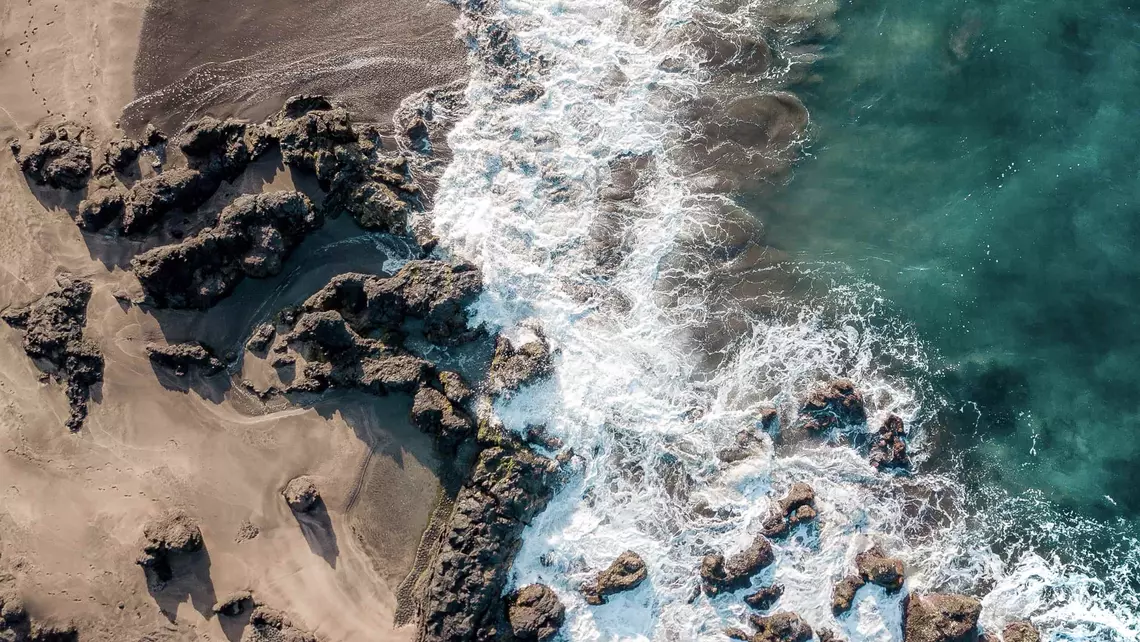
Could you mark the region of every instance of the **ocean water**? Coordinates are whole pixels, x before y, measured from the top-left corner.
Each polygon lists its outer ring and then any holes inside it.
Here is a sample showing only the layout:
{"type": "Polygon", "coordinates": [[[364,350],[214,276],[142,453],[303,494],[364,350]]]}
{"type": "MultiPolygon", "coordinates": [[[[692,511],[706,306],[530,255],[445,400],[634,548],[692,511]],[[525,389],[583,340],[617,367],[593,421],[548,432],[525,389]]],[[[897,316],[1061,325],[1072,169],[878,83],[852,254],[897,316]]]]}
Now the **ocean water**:
{"type": "MultiPolygon", "coordinates": [[[[1014,144],[993,142],[993,132],[1016,129],[1017,101],[1049,114],[1062,107],[1026,97],[1035,77],[1018,69],[984,82],[962,76],[971,62],[995,77],[999,61],[1030,58],[1028,50],[997,55],[998,24],[1015,33],[1039,9],[991,3],[974,11],[824,1],[679,0],[622,4],[607,0],[505,0],[489,20],[470,15],[461,25],[473,46],[466,109],[448,139],[455,156],[441,180],[432,218],[442,249],[480,263],[486,284],[476,320],[502,330],[536,318],[557,350],[555,376],[496,404],[496,411],[510,429],[543,424],[577,453],[571,479],[527,532],[513,571],[515,584],[550,584],[568,608],[567,640],[724,640],[723,629],[745,621],[744,591],[711,599],[697,595],[699,560],[708,551],[737,552],[753,538],[772,504],[793,481],[808,481],[818,492],[819,525],[776,544],[777,563],[754,582],[786,587],[778,606],[853,641],[901,639],[899,596],[864,588],[851,615],[837,619],[830,614],[830,587],[872,541],[905,559],[910,590],[964,590],[984,598],[986,627],[1029,616],[1051,640],[1129,640],[1140,631],[1127,490],[1109,490],[1096,458],[1053,451],[1082,441],[1073,432],[1044,439],[1045,408],[1069,408],[1070,419],[1093,423],[1096,411],[1072,401],[1104,393],[1070,363],[1049,365],[1074,386],[1050,395],[1040,384],[1042,351],[1021,352],[1013,337],[1044,331],[1032,296],[1051,297],[1053,319],[1081,305],[1056,306],[1075,285],[1063,243],[1083,244],[1094,253],[1103,234],[1120,253],[1105,255],[1100,280],[1129,254],[1123,228],[1093,234],[1075,210],[1080,201],[1013,187],[1030,173],[1014,144]],[[908,422],[917,471],[906,477],[878,473],[835,433],[830,440],[775,440],[758,429],[762,409],[777,408],[782,430],[793,435],[799,406],[814,386],[839,375],[854,379],[865,395],[871,421],[846,429],[851,438],[895,412],[908,422]],[[587,606],[577,588],[625,549],[637,550],[649,565],[649,581],[603,606],[587,606]],[[995,286],[987,277],[986,250],[1025,255],[1035,229],[1054,242],[1031,267],[1049,275],[995,286]],[[751,457],[728,465],[715,455],[743,430],[762,437],[751,457]],[[1060,234],[1027,200],[1067,213],[1068,231],[1060,234]],[[965,322],[1018,311],[1024,321],[962,330],[965,322]],[[988,204],[989,229],[976,208],[951,217],[959,201],[988,204]],[[951,114],[972,125],[977,147],[965,145],[951,114]],[[510,28],[513,55],[501,56],[502,31],[489,23],[510,28]],[[1083,484],[1078,488],[1044,471],[1051,465],[1083,484]],[[1003,290],[984,300],[969,288],[1003,290]],[[977,104],[957,102],[977,90],[977,104]]],[[[1112,162],[1132,163],[1125,133],[1104,133],[1105,149],[1087,153],[1112,168],[1072,175],[1090,194],[1109,170],[1127,189],[1137,178],[1112,162]]],[[[1119,51],[1105,52],[1104,97],[1128,82],[1127,31],[1119,51]]],[[[1120,292],[1081,281],[1081,301],[1128,303],[1126,277],[1120,274],[1120,292]]],[[[1105,126],[1127,129],[1128,103],[1105,114],[1105,126]]],[[[1099,110],[1062,118],[1088,135],[1099,110]]],[[[1117,388],[1117,440],[1125,433],[1127,396],[1117,388]]],[[[1127,229],[1128,207],[1101,222],[1127,229]]],[[[1060,92],[1066,81],[1042,70],[1039,77],[1060,92]]],[[[1064,96],[1094,98],[1070,82],[1064,96]]],[[[1033,162],[1061,162],[1056,148],[1033,162]]],[[[1052,347],[1052,357],[1087,354],[1052,347]]],[[[1096,322],[1112,325],[1103,306],[1096,322]]]]}

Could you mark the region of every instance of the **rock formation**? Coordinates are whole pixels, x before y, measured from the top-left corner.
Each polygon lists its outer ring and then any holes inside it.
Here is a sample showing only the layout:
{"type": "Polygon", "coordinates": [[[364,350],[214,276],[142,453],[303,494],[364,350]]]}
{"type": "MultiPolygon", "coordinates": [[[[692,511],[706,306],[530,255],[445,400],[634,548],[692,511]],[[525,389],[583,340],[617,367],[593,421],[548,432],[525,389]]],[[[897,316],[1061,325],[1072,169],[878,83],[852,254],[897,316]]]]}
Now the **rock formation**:
{"type": "Polygon", "coordinates": [[[738,629],[731,629],[724,631],[728,637],[746,642],[806,642],[812,639],[813,633],[809,625],[795,613],[785,612],[779,612],[769,616],[752,615],[749,619],[756,631],[752,634],[748,634],[738,629]]]}
{"type": "Polygon", "coordinates": [[[241,642],[318,642],[318,638],[311,633],[296,626],[286,614],[266,606],[258,606],[253,611],[250,618],[249,625],[242,634],[241,642]]]}
{"type": "Polygon", "coordinates": [[[249,608],[254,605],[253,596],[249,591],[242,590],[233,592],[220,599],[212,608],[213,613],[227,617],[236,617],[242,614],[249,608]]]}
{"type": "Polygon", "coordinates": [[[250,163],[269,149],[276,140],[275,135],[264,126],[237,119],[220,120],[208,115],[187,125],[175,138],[178,147],[186,157],[190,168],[216,180],[232,181],[242,173],[250,163]]]}
{"type": "Polygon", "coordinates": [[[129,169],[130,164],[137,159],[143,148],[143,144],[139,141],[127,137],[123,137],[109,142],[104,153],[104,157],[105,163],[117,171],[121,172],[129,169]]]}
{"type": "Polygon", "coordinates": [[[299,513],[307,512],[314,508],[320,500],[320,494],[312,478],[305,476],[300,476],[291,480],[282,491],[282,495],[292,511],[299,513]]]}
{"type": "Polygon", "coordinates": [[[857,590],[869,582],[883,587],[889,592],[896,592],[901,589],[905,580],[904,564],[901,560],[887,556],[877,544],[869,549],[857,555],[855,560],[857,572],[845,577],[836,584],[832,597],[832,610],[835,615],[841,615],[850,609],[857,590]]]}
{"type": "Polygon", "coordinates": [[[713,553],[705,555],[701,562],[700,575],[704,592],[710,596],[739,589],[748,585],[752,577],[775,561],[775,557],[771,544],[763,535],[758,535],[749,547],[727,559],[721,553],[713,553]]]}
{"type": "Polygon", "coordinates": [[[565,618],[565,608],[556,595],[550,588],[542,584],[533,584],[523,587],[508,597],[508,613],[507,617],[513,639],[519,642],[544,642],[553,638],[562,626],[565,618]]]}
{"type": "Polygon", "coordinates": [[[454,446],[474,432],[474,423],[465,411],[443,393],[424,382],[415,395],[411,415],[412,423],[422,431],[436,436],[445,444],[454,446]]]}
{"type": "Polygon", "coordinates": [[[1040,642],[1040,634],[1034,625],[1027,621],[1015,621],[1006,625],[1003,631],[1002,638],[1002,642],[1040,642]]]}
{"type": "Polygon", "coordinates": [[[92,168],[92,150],[81,142],[79,133],[70,133],[65,125],[55,130],[46,128],[41,130],[39,137],[39,145],[32,151],[20,157],[21,147],[17,144],[13,144],[12,151],[22,171],[27,177],[38,185],[46,185],[56,189],[63,189],[77,191],[85,187],[90,177],[92,168]]]}
{"type": "Polygon", "coordinates": [[[224,362],[216,356],[213,350],[197,341],[165,345],[151,343],[146,346],[146,351],[151,362],[181,377],[193,370],[203,376],[210,376],[221,372],[225,367],[224,362]]]}
{"type": "Polygon", "coordinates": [[[245,345],[246,349],[256,354],[264,354],[276,335],[276,330],[274,325],[270,323],[263,323],[256,327],[245,345]]]}
{"type": "Polygon", "coordinates": [[[954,594],[910,594],[903,602],[903,617],[904,642],[975,642],[978,637],[977,626],[982,607],[980,602],[972,597],[954,594]]]}
{"type": "Polygon", "coordinates": [[[183,554],[192,554],[203,548],[203,541],[200,529],[196,522],[183,511],[179,509],[169,509],[154,517],[144,525],[142,551],[135,562],[151,573],[160,581],[165,582],[174,577],[170,562],[172,556],[183,554]]]}
{"type": "Polygon", "coordinates": [[[905,440],[906,433],[902,419],[891,413],[878,430],[878,437],[871,447],[870,462],[878,470],[905,469],[909,467],[910,463],[905,440]]]}
{"type": "Polygon", "coordinates": [[[83,336],[86,319],[86,310],[93,288],[89,281],[62,274],[57,279],[57,287],[29,307],[2,311],[0,317],[11,326],[23,331],[23,348],[41,370],[65,385],[70,407],[70,415],[65,425],[73,431],[80,428],[87,416],[91,387],[102,380],[104,361],[97,345],[83,336]]]}
{"type": "Polygon", "coordinates": [[[627,550],[617,557],[611,564],[594,579],[581,587],[581,591],[589,604],[598,605],[606,603],[609,596],[634,589],[644,581],[648,575],[644,560],[634,551],[627,550]]]}
{"type": "Polygon", "coordinates": [[[862,395],[855,387],[854,383],[846,379],[837,379],[813,391],[800,412],[807,417],[806,429],[815,432],[822,432],[831,428],[866,422],[866,413],[862,395]]]}
{"type": "Polygon", "coordinates": [[[789,490],[786,496],[780,500],[773,508],[769,516],[762,525],[762,533],[768,538],[779,538],[788,535],[795,526],[814,520],[817,514],[814,508],[815,492],[807,483],[796,482],[789,490]]]}
{"type": "Polygon", "coordinates": [[[314,211],[308,198],[297,192],[275,192],[240,197],[222,211],[216,226],[180,243],[153,249],[132,260],[132,268],[147,295],[157,307],[206,309],[231,293],[244,277],[263,278],[278,274],[286,257],[311,232],[322,226],[323,218],[314,211]]]}
{"type": "Polygon", "coordinates": [[[501,335],[496,340],[495,350],[488,376],[488,389],[491,394],[499,394],[515,390],[534,379],[547,375],[552,371],[553,364],[550,346],[541,330],[536,327],[524,326],[521,330],[521,336],[514,340],[501,335]]]}
{"type": "Polygon", "coordinates": [[[769,609],[783,595],[784,587],[778,584],[762,588],[744,597],[744,602],[754,609],[763,611],[769,609]]]}

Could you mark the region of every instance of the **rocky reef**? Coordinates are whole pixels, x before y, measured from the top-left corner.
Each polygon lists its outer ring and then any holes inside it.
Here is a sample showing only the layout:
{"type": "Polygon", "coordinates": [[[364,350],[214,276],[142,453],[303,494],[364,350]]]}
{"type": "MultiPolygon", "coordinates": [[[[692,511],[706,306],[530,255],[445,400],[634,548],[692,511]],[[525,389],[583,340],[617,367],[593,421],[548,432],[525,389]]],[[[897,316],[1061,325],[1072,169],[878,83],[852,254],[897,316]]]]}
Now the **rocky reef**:
{"type": "Polygon", "coordinates": [[[797,614],[788,612],[780,612],[769,616],[753,615],[748,619],[756,631],[750,634],[738,629],[730,629],[725,632],[729,638],[748,642],[806,642],[812,639],[813,632],[810,626],[797,614]]]}
{"type": "Polygon", "coordinates": [[[92,285],[89,281],[64,274],[58,277],[56,288],[28,307],[4,310],[0,315],[7,324],[23,331],[23,349],[47,375],[64,384],[70,407],[70,415],[66,424],[73,432],[82,426],[87,416],[91,388],[102,380],[104,363],[100,350],[94,342],[84,337],[87,313],[87,305],[92,293],[92,285]]]}
{"type": "Polygon", "coordinates": [[[857,591],[867,583],[875,584],[884,588],[889,592],[896,592],[902,588],[905,578],[904,564],[901,560],[887,556],[877,544],[857,555],[855,561],[857,572],[845,577],[836,584],[832,596],[832,610],[835,615],[840,615],[849,611],[857,591]]]}
{"type": "Polygon", "coordinates": [[[628,550],[619,555],[612,563],[595,578],[581,587],[581,591],[589,604],[598,605],[606,603],[609,596],[635,589],[648,578],[648,574],[645,562],[636,552],[628,550]]]}
{"type": "Polygon", "coordinates": [[[806,418],[805,428],[813,432],[823,432],[833,428],[866,422],[866,412],[862,395],[851,380],[837,379],[821,386],[812,392],[806,401],[801,412],[806,418]]]}
{"type": "Polygon", "coordinates": [[[557,634],[565,620],[565,608],[554,592],[547,586],[540,584],[532,584],[522,588],[508,596],[508,618],[511,636],[520,642],[544,642],[551,639],[557,634]]]}
{"type": "Polygon", "coordinates": [[[775,556],[770,542],[762,535],[758,535],[748,547],[726,559],[722,553],[708,553],[702,559],[699,572],[705,594],[711,596],[739,589],[748,585],[752,577],[775,561],[775,556]]]}
{"type": "Polygon", "coordinates": [[[982,607],[981,603],[973,597],[953,594],[909,594],[904,601],[903,625],[905,642],[975,642],[978,638],[978,623],[982,607]]]}
{"type": "Polygon", "coordinates": [[[787,536],[795,526],[809,522],[815,519],[817,515],[814,507],[815,493],[811,486],[805,483],[797,482],[791,486],[786,496],[777,502],[769,516],[762,525],[762,533],[767,537],[775,539],[787,536]]]}

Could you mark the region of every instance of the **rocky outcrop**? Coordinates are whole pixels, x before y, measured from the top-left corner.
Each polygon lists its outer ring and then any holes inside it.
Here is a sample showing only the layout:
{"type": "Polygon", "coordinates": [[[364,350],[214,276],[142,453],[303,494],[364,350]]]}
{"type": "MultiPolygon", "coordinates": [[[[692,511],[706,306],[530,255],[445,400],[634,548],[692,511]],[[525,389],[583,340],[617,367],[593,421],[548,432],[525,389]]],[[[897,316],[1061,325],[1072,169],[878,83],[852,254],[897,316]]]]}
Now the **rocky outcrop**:
{"type": "Polygon", "coordinates": [[[647,579],[648,574],[644,560],[634,551],[627,550],[617,557],[608,568],[603,571],[593,580],[585,584],[580,588],[588,604],[598,605],[606,603],[609,596],[634,589],[647,579]]]}
{"type": "Polygon", "coordinates": [[[0,585],[0,641],[7,642],[78,642],[79,638],[77,627],[69,624],[54,624],[32,619],[23,600],[7,581],[0,585]]]}
{"type": "Polygon", "coordinates": [[[910,594],[903,602],[903,617],[904,642],[975,642],[978,637],[978,623],[982,606],[978,600],[972,597],[954,594],[910,594]]]}
{"type": "MultiPolygon", "coordinates": [[[[172,212],[178,210],[190,212],[203,204],[216,192],[222,182],[218,178],[190,168],[172,168],[158,175],[134,183],[125,199],[120,228],[123,233],[131,235],[145,234],[172,212]]],[[[97,230],[110,223],[111,219],[101,226],[84,229],[97,230]]]]}
{"type": "Polygon", "coordinates": [[[752,429],[745,429],[738,432],[735,436],[733,445],[722,449],[717,453],[717,457],[721,460],[727,463],[734,463],[748,458],[755,454],[763,443],[759,436],[752,429]]]}
{"type": "Polygon", "coordinates": [[[866,413],[862,395],[851,381],[846,379],[837,379],[816,389],[810,396],[804,405],[801,412],[807,418],[806,429],[815,432],[822,432],[832,428],[855,424],[860,424],[866,421],[866,413]]]}
{"type": "Polygon", "coordinates": [[[1006,625],[1002,634],[1002,642],[1040,642],[1040,634],[1036,627],[1030,622],[1026,621],[1015,621],[1006,625]]]}
{"type": "Polygon", "coordinates": [[[415,396],[411,413],[412,423],[423,432],[434,435],[444,444],[454,446],[474,432],[474,423],[468,414],[445,394],[426,384],[421,385],[415,396]]]}
{"type": "Polygon", "coordinates": [[[795,613],[785,612],[779,612],[769,616],[753,615],[748,618],[755,629],[755,633],[749,634],[739,629],[731,629],[724,631],[728,637],[746,642],[806,642],[812,639],[813,633],[809,625],[795,613]]]}
{"type": "Polygon", "coordinates": [[[76,222],[80,229],[87,231],[97,231],[103,229],[113,221],[123,216],[125,210],[127,194],[122,188],[115,187],[111,188],[98,189],[89,193],[88,198],[80,202],[76,215],[76,222]]]}
{"type": "Polygon", "coordinates": [[[45,129],[40,132],[39,145],[32,151],[22,156],[20,155],[21,147],[17,144],[12,145],[12,151],[24,175],[38,185],[46,185],[56,189],[63,189],[77,191],[85,187],[91,175],[92,167],[92,150],[81,142],[78,135],[70,134],[65,126],[57,130],[45,129]]]}
{"type": "Polygon", "coordinates": [[[727,559],[721,553],[713,553],[705,555],[701,562],[700,575],[704,592],[710,596],[746,587],[754,576],[776,560],[770,543],[764,536],[758,535],[749,547],[727,559]]]}
{"type": "Polygon", "coordinates": [[[857,572],[844,578],[837,583],[832,593],[832,610],[835,615],[840,615],[850,610],[853,601],[858,589],[868,583],[879,585],[889,592],[896,592],[901,589],[905,580],[905,567],[900,559],[888,557],[877,544],[857,555],[855,559],[857,572]]]}
{"type": "Polygon", "coordinates": [[[910,463],[905,438],[906,434],[903,419],[891,413],[878,430],[878,437],[871,447],[870,462],[878,470],[903,469],[909,468],[910,463]]]}
{"type": "Polygon", "coordinates": [[[249,625],[242,634],[241,642],[318,642],[319,638],[294,624],[287,614],[265,606],[256,606],[250,617],[249,625]]]}
{"type": "Polygon", "coordinates": [[[132,260],[132,268],[149,298],[158,307],[206,309],[228,296],[244,277],[263,278],[278,274],[286,257],[310,233],[323,225],[323,218],[314,211],[308,198],[297,192],[275,192],[240,197],[222,211],[216,226],[180,243],[153,249],[132,260]]]}
{"type": "Polygon", "coordinates": [[[815,493],[811,486],[805,483],[796,482],[789,490],[787,495],[776,503],[762,527],[762,533],[768,538],[779,538],[787,536],[791,530],[800,524],[812,521],[816,518],[817,514],[814,507],[815,493]]]}
{"type": "Polygon", "coordinates": [[[291,510],[297,513],[305,513],[316,507],[321,498],[320,494],[313,479],[307,476],[300,476],[291,480],[282,491],[282,495],[291,510]]]}
{"type": "Polygon", "coordinates": [[[136,562],[161,582],[172,579],[173,573],[170,563],[172,556],[192,554],[202,549],[203,545],[202,535],[197,522],[180,509],[170,509],[154,517],[144,526],[142,550],[136,562]]]}
{"type": "Polygon", "coordinates": [[[170,371],[180,377],[187,375],[192,370],[203,376],[210,376],[221,372],[225,367],[224,362],[216,356],[213,350],[197,341],[165,345],[151,343],[146,346],[147,355],[152,363],[170,371]]]}
{"type": "Polygon", "coordinates": [[[496,338],[495,350],[488,375],[488,391],[493,395],[516,390],[523,385],[549,374],[553,369],[553,361],[550,346],[543,333],[536,325],[522,326],[518,336],[513,339],[501,335],[496,338]]]}
{"type": "Polygon", "coordinates": [[[762,611],[771,608],[779,598],[783,595],[784,587],[778,584],[759,589],[755,592],[745,596],[744,600],[751,608],[762,611]]]}
{"type": "Polygon", "coordinates": [[[248,165],[271,147],[276,140],[274,134],[266,127],[238,119],[220,120],[211,116],[205,116],[187,125],[175,138],[178,147],[187,158],[190,168],[218,180],[232,181],[242,173],[248,165]]]}
{"type": "Polygon", "coordinates": [[[123,137],[109,142],[104,153],[104,157],[105,163],[117,171],[122,172],[130,168],[130,164],[137,159],[143,148],[143,143],[134,139],[123,137]]]}
{"type": "Polygon", "coordinates": [[[507,599],[508,607],[507,618],[513,638],[519,642],[544,642],[556,636],[565,619],[565,608],[556,595],[548,586],[541,584],[530,584],[511,594],[507,599]]]}
{"type": "Polygon", "coordinates": [[[212,608],[213,613],[227,617],[237,617],[254,605],[253,595],[248,591],[242,590],[230,593],[220,599],[212,608]]]}
{"type": "Polygon", "coordinates": [[[91,387],[102,380],[104,361],[97,345],[84,337],[88,303],[93,289],[89,281],[62,274],[57,279],[57,287],[29,307],[2,311],[0,317],[11,326],[23,331],[23,349],[42,371],[65,385],[70,407],[70,414],[66,424],[70,430],[78,430],[86,419],[91,387]]]}
{"type": "Polygon", "coordinates": [[[256,327],[245,345],[246,349],[256,354],[264,354],[276,335],[276,329],[274,325],[270,323],[263,323],[256,327]]]}
{"type": "Polygon", "coordinates": [[[427,642],[463,642],[494,639],[506,634],[510,625],[505,622],[507,610],[501,602],[510,567],[520,545],[523,529],[550,499],[556,466],[551,461],[507,438],[502,443],[485,448],[479,455],[469,480],[458,493],[452,515],[443,535],[439,551],[432,565],[421,608],[421,639],[427,642]]]}

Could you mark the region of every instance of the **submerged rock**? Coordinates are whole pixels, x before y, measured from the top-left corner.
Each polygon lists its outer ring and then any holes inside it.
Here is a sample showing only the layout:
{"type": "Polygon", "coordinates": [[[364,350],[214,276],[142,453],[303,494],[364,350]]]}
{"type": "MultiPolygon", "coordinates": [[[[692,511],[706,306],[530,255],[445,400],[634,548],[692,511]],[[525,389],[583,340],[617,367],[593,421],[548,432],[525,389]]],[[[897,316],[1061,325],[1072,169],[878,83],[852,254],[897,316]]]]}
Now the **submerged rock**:
{"type": "Polygon", "coordinates": [[[146,346],[146,351],[151,362],[172,372],[179,377],[184,376],[192,369],[204,376],[210,376],[221,372],[225,367],[224,362],[216,356],[213,350],[198,342],[188,342],[176,344],[164,345],[151,343],[146,346]]]}
{"type": "Polygon", "coordinates": [[[531,584],[508,596],[508,620],[514,639],[520,642],[544,642],[556,636],[565,619],[565,608],[556,595],[548,586],[541,584],[531,584]]]}
{"type": "Polygon", "coordinates": [[[776,504],[762,526],[762,533],[766,536],[772,538],[779,538],[788,535],[795,526],[814,520],[817,514],[814,508],[815,493],[811,486],[805,483],[797,482],[789,489],[788,494],[776,504]]]}
{"type": "Polygon", "coordinates": [[[297,192],[276,192],[239,197],[222,211],[216,226],[180,243],[156,248],[134,258],[132,268],[144,290],[157,307],[206,309],[228,295],[244,277],[263,278],[278,274],[291,251],[311,232],[321,227],[323,221],[306,196],[297,192]]]}
{"type": "Polygon", "coordinates": [[[870,463],[879,470],[898,469],[904,469],[909,467],[910,463],[905,440],[906,433],[902,419],[896,415],[891,414],[879,429],[877,441],[871,446],[870,463]]]}
{"type": "Polygon", "coordinates": [[[851,381],[846,379],[838,379],[816,389],[811,395],[803,407],[802,412],[808,419],[806,426],[811,431],[820,432],[836,427],[866,422],[866,413],[862,395],[851,381]]]}
{"type": "Polygon", "coordinates": [[[154,517],[144,525],[142,551],[135,562],[152,573],[161,581],[168,581],[174,576],[169,560],[174,555],[195,553],[203,548],[202,536],[198,523],[180,509],[169,509],[154,517]]]}
{"type": "Polygon", "coordinates": [[[84,337],[88,303],[92,293],[91,282],[64,274],[58,277],[56,288],[28,307],[0,311],[0,317],[11,326],[23,331],[23,349],[42,371],[65,385],[71,413],[66,423],[69,430],[78,430],[86,419],[91,387],[103,379],[104,360],[97,345],[84,337]]]}
{"type": "MultiPolygon", "coordinates": [[[[21,157],[17,152],[16,156],[22,172],[37,185],[46,185],[56,189],[78,191],[86,186],[92,171],[92,158],[91,149],[71,137],[60,139],[52,134],[33,151],[21,157]]],[[[12,151],[18,152],[17,146],[12,151]]]]}
{"type": "Polygon", "coordinates": [[[646,566],[643,559],[635,552],[627,550],[620,555],[607,569],[603,571],[593,580],[582,586],[581,591],[586,599],[587,603],[597,605],[604,604],[610,595],[632,590],[641,584],[648,576],[646,566]]]}
{"type": "Polygon", "coordinates": [[[283,612],[264,606],[257,606],[250,617],[249,625],[244,631],[241,638],[241,642],[318,642],[318,638],[311,633],[300,628],[283,612]]]}
{"type": "Polygon", "coordinates": [[[493,395],[515,390],[523,385],[553,372],[553,361],[550,346],[541,330],[536,326],[522,328],[521,336],[514,340],[502,335],[496,338],[495,350],[488,376],[488,390],[493,395]]]}
{"type": "Polygon", "coordinates": [[[743,588],[749,584],[752,577],[775,561],[774,553],[770,543],[763,535],[758,535],[749,547],[727,559],[722,554],[714,553],[705,555],[701,562],[700,573],[704,592],[710,596],[743,588]]]}
{"type": "Polygon", "coordinates": [[[904,642],[975,642],[979,636],[977,627],[982,605],[976,598],[954,594],[910,594],[904,601],[903,616],[904,642]]]}
{"type": "Polygon", "coordinates": [[[291,480],[282,491],[282,495],[293,512],[302,513],[307,512],[314,508],[321,499],[320,494],[312,478],[307,476],[300,476],[291,480]]]}

